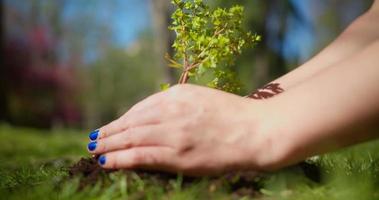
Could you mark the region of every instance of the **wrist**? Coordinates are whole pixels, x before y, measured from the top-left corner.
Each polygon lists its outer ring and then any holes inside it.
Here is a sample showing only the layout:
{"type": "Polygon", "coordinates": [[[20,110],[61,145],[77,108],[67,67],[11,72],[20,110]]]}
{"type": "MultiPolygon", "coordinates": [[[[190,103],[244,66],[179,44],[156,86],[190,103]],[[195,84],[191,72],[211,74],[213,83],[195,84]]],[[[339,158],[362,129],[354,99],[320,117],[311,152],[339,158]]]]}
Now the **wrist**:
{"type": "Polygon", "coordinates": [[[292,164],[300,160],[296,154],[298,152],[297,143],[298,138],[295,137],[294,133],[289,127],[285,126],[286,123],[284,117],[279,117],[278,110],[275,110],[270,100],[258,101],[252,100],[255,101],[249,114],[254,116],[254,123],[250,123],[251,136],[250,141],[251,150],[249,159],[255,163],[250,163],[250,167],[265,171],[275,170],[292,164]]]}

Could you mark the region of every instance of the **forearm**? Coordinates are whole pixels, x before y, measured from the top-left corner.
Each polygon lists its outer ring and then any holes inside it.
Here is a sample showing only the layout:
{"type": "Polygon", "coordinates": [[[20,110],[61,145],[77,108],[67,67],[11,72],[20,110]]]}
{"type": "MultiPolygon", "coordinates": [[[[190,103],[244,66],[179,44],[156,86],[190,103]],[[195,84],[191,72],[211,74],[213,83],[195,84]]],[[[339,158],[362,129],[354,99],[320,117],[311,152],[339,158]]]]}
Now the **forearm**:
{"type": "Polygon", "coordinates": [[[337,38],[332,43],[310,60],[296,69],[272,82],[280,83],[281,87],[286,90],[295,86],[307,80],[318,73],[342,60],[346,59],[352,56],[362,50],[375,40],[379,38],[379,27],[377,23],[379,19],[379,15],[378,2],[376,2],[370,10],[357,19],[337,38]]]}
{"type": "Polygon", "coordinates": [[[267,108],[266,118],[262,121],[261,132],[268,137],[272,148],[268,150],[272,158],[266,156],[261,162],[274,168],[290,164],[304,159],[309,156],[333,150],[338,148],[370,139],[379,136],[377,132],[379,129],[379,105],[378,101],[379,97],[379,57],[379,41],[377,41],[358,54],[350,58],[337,63],[302,84],[293,87],[293,88],[274,98],[269,99],[264,103],[267,108]]]}

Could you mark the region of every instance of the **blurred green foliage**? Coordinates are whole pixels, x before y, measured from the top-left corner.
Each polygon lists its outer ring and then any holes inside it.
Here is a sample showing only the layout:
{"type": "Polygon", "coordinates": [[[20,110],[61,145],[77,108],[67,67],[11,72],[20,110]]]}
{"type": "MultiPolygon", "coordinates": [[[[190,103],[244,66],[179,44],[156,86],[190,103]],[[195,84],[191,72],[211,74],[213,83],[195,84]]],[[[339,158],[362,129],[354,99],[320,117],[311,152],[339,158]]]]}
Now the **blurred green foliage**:
{"type": "Polygon", "coordinates": [[[117,48],[113,48],[107,49],[105,55],[89,67],[82,71],[82,76],[87,86],[84,90],[82,105],[86,110],[86,118],[88,123],[87,127],[95,127],[102,123],[106,122],[119,116],[125,112],[134,104],[158,90],[159,83],[161,75],[155,63],[154,53],[151,51],[152,35],[148,32],[144,32],[140,37],[133,45],[127,49],[117,48]]]}
{"type": "MultiPolygon", "coordinates": [[[[185,45],[175,41],[167,27],[170,23],[169,17],[175,10],[167,0],[155,1],[154,7],[165,8],[155,10],[161,15],[151,14],[153,25],[158,25],[168,32],[157,34],[157,30],[148,28],[139,34],[135,41],[127,46],[114,43],[116,33],[107,17],[112,15],[114,10],[122,5],[119,0],[110,0],[105,3],[98,0],[91,4],[81,1],[54,1],[36,0],[24,2],[8,0],[21,7],[9,7],[2,1],[6,21],[4,30],[5,64],[0,70],[0,121],[4,121],[17,125],[25,125],[37,127],[97,127],[114,119],[140,100],[157,91],[160,83],[179,79],[178,75],[166,69],[168,63],[162,62],[165,52],[172,53],[171,45],[178,49],[191,48],[194,56],[205,49],[198,48],[211,43],[210,36],[214,31],[211,26],[204,26],[204,18],[185,14],[190,30],[198,30],[200,34],[191,33],[190,44],[185,45]],[[161,16],[160,23],[156,20],[157,16],[161,16]]],[[[352,20],[367,9],[372,0],[355,1],[351,0],[309,1],[308,5],[318,5],[308,13],[313,13],[311,21],[304,20],[296,4],[302,1],[255,0],[251,1],[243,0],[205,0],[210,12],[208,18],[214,18],[216,24],[224,25],[226,21],[235,21],[239,28],[233,27],[239,33],[249,30],[262,36],[262,41],[253,49],[245,49],[243,53],[239,52],[234,57],[217,55],[211,48],[205,57],[211,58],[195,71],[190,72],[203,74],[203,78],[193,81],[202,85],[214,81],[213,86],[221,85],[226,82],[215,78],[215,75],[226,80],[240,79],[241,85],[247,86],[238,93],[244,95],[298,66],[303,60],[296,58],[289,59],[284,57],[285,40],[291,37],[293,31],[289,21],[294,18],[303,24],[302,28],[310,28],[315,43],[311,52],[315,53],[336,37],[352,20]],[[215,70],[211,73],[204,73],[207,66],[221,65],[224,58],[235,63],[230,71],[235,71],[237,75],[215,70]],[[245,8],[237,7],[231,10],[218,8],[230,8],[237,4],[245,8]],[[231,19],[225,16],[232,13],[231,19]]],[[[237,41],[233,34],[223,34],[215,43],[229,55],[231,48],[237,41]]],[[[182,63],[181,55],[169,55],[178,63],[182,63]]],[[[147,1],[140,4],[152,3],[147,1]]]]}

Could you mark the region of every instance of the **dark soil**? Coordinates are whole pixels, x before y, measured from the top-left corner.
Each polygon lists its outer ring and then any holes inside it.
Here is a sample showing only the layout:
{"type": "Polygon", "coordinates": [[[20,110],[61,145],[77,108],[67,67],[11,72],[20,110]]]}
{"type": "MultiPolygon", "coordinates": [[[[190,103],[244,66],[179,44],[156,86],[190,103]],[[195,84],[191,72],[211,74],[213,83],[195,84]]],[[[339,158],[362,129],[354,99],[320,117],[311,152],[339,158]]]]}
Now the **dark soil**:
{"type": "MultiPolygon", "coordinates": [[[[199,178],[183,176],[183,177],[175,174],[138,170],[105,170],[98,165],[96,158],[82,158],[81,160],[69,168],[69,172],[70,178],[80,177],[80,182],[79,189],[82,189],[88,186],[94,185],[100,182],[104,183],[105,187],[106,182],[112,181],[109,178],[111,173],[123,173],[126,177],[128,186],[132,184],[136,181],[136,176],[147,184],[154,185],[158,185],[163,188],[167,192],[174,190],[172,183],[181,178],[181,187],[185,189],[193,184],[206,180],[207,186],[210,193],[221,188],[229,192],[234,197],[239,198],[245,196],[256,197],[261,195],[259,191],[262,186],[261,184],[262,180],[268,175],[251,171],[225,174],[217,177],[199,178]]],[[[310,179],[316,182],[320,182],[320,173],[317,166],[303,162],[295,166],[296,169],[302,171],[302,173],[310,179]]]]}

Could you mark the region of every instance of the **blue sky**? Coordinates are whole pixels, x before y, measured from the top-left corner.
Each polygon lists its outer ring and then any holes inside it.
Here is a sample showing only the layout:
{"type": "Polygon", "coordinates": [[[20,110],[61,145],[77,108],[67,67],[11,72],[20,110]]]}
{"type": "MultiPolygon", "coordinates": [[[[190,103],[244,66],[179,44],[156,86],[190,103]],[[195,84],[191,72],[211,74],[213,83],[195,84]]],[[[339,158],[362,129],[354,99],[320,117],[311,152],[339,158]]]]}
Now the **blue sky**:
{"type": "MultiPolygon", "coordinates": [[[[140,32],[150,27],[151,23],[150,19],[151,19],[150,15],[149,0],[67,0],[65,4],[63,15],[66,21],[72,20],[73,17],[78,16],[77,13],[86,14],[94,18],[102,23],[108,23],[111,28],[116,44],[121,45],[125,45],[129,44],[135,40],[140,32]]],[[[5,0],[5,4],[22,13],[26,13],[30,10],[29,5],[25,0],[5,0]]],[[[46,5],[52,0],[39,0],[46,5]]]]}
{"type": "Polygon", "coordinates": [[[310,2],[313,0],[291,0],[295,8],[298,12],[301,18],[301,20],[291,15],[287,20],[288,25],[286,37],[284,38],[284,42],[283,46],[284,46],[282,53],[286,59],[298,59],[302,62],[308,59],[313,53],[315,45],[315,37],[313,19],[313,14],[311,7],[312,3],[310,2]]]}
{"type": "Polygon", "coordinates": [[[71,0],[71,4],[68,4],[69,7],[66,10],[66,16],[69,17],[72,13],[79,12],[84,8],[92,12],[97,12],[96,15],[92,15],[98,19],[95,19],[103,22],[101,23],[109,23],[114,37],[115,43],[120,46],[126,46],[131,43],[137,38],[139,33],[144,30],[150,27],[151,23],[150,11],[149,4],[148,0],[125,0],[91,1],[94,2],[92,6],[88,6],[88,1],[71,0]]]}
{"type": "MultiPolygon", "coordinates": [[[[85,17],[86,13],[92,18],[88,21],[94,20],[99,25],[103,25],[110,28],[111,38],[112,45],[122,48],[126,48],[136,40],[141,32],[151,27],[151,22],[149,0],[91,0],[92,4],[88,4],[88,0],[69,0],[64,15],[67,21],[72,21],[76,19],[72,17],[78,16],[77,13],[85,17]]],[[[88,31],[86,38],[87,42],[86,41],[87,47],[84,55],[85,59],[85,62],[92,62],[97,60],[99,55],[99,49],[97,45],[99,32],[94,32],[88,31]]]]}
{"type": "Polygon", "coordinates": [[[139,32],[145,29],[150,26],[150,12],[148,4],[148,0],[117,0],[123,2],[119,4],[123,7],[118,8],[119,10],[115,16],[114,21],[114,26],[115,32],[121,33],[117,35],[117,40],[121,43],[129,43],[137,37],[139,32]],[[122,20],[116,20],[118,19],[124,19],[122,20]]]}

